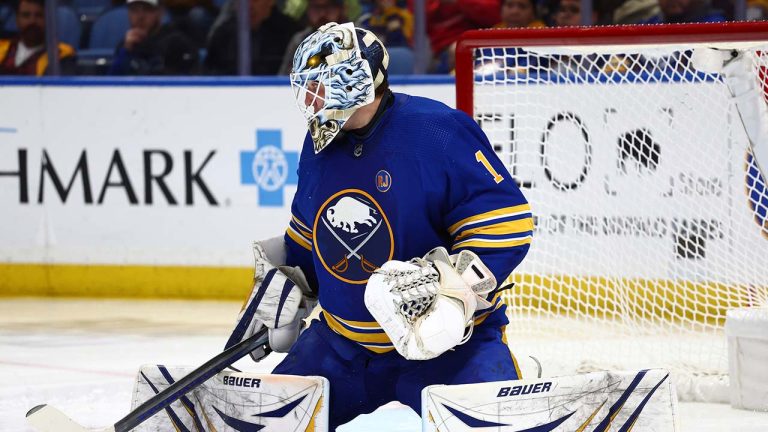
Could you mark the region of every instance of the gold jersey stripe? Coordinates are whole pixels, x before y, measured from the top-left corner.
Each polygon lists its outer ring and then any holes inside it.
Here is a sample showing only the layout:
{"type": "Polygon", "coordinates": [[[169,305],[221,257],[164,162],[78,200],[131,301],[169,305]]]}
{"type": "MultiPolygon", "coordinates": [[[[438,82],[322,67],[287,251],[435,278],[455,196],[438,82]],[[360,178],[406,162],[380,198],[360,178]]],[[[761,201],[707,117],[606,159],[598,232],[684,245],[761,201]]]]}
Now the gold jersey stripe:
{"type": "Polygon", "coordinates": [[[299,230],[295,230],[309,241],[311,242],[313,239],[313,237],[311,233],[304,231],[305,230],[297,229],[299,230]]]}
{"type": "Polygon", "coordinates": [[[376,353],[381,354],[389,352],[395,350],[394,346],[392,347],[385,347],[371,346],[363,344],[361,344],[363,347],[367,349],[376,353]]]}
{"type": "Polygon", "coordinates": [[[455,239],[457,241],[476,234],[499,235],[524,233],[522,232],[533,231],[534,227],[533,220],[532,218],[526,218],[522,219],[509,221],[483,226],[462,231],[455,239]]]}
{"type": "MultiPolygon", "coordinates": [[[[517,360],[514,354],[510,351],[510,354],[518,379],[522,380],[523,378],[522,373],[517,360]]],[[[507,346],[507,342],[505,334],[502,338],[503,343],[507,346]]]]}
{"type": "Polygon", "coordinates": [[[501,298],[504,292],[497,292],[489,301],[492,306],[488,308],[484,309],[480,311],[476,311],[476,319],[486,314],[494,311],[500,307],[501,303],[501,298]]]}
{"type": "Polygon", "coordinates": [[[452,246],[452,251],[462,248],[474,247],[485,248],[503,248],[520,246],[531,243],[531,236],[516,239],[491,240],[487,239],[471,239],[463,241],[452,246]]]}
{"type": "Polygon", "coordinates": [[[310,251],[312,250],[312,246],[304,237],[299,234],[291,227],[289,227],[286,232],[290,238],[294,240],[298,244],[304,248],[310,251]]]}
{"type": "Polygon", "coordinates": [[[311,242],[313,238],[313,236],[312,231],[307,228],[303,225],[299,223],[297,219],[294,216],[292,219],[293,222],[296,227],[295,230],[300,234],[306,238],[311,242]]]}
{"type": "Polygon", "coordinates": [[[488,316],[505,304],[503,302],[499,302],[496,306],[491,309],[490,309],[474,319],[474,325],[477,326],[483,323],[488,316]]]}
{"type": "Polygon", "coordinates": [[[488,301],[493,304],[493,310],[495,310],[501,305],[496,303],[496,302],[500,300],[503,294],[503,292],[498,292],[494,294],[494,296],[488,301]]]}
{"type": "Polygon", "coordinates": [[[300,230],[300,233],[304,235],[307,240],[309,240],[311,243],[313,240],[313,236],[311,234],[300,230]]]}
{"type": "Polygon", "coordinates": [[[297,216],[292,215],[292,220],[301,228],[305,230],[310,233],[310,237],[312,231],[308,226],[296,217],[297,216]]]}
{"type": "Polygon", "coordinates": [[[347,320],[334,315],[327,311],[323,309],[321,312],[344,324],[350,327],[356,327],[368,329],[378,329],[383,330],[379,324],[375,321],[359,321],[347,320]]]}
{"type": "Polygon", "coordinates": [[[503,208],[483,213],[463,219],[455,223],[448,228],[449,234],[454,235],[462,226],[483,221],[488,221],[500,218],[507,217],[530,212],[530,205],[526,203],[526,204],[503,208]]]}
{"type": "Polygon", "coordinates": [[[346,328],[333,317],[334,316],[323,311],[323,314],[329,327],[337,333],[351,340],[362,344],[368,342],[386,344],[391,344],[391,340],[389,338],[383,331],[380,333],[360,333],[354,332],[346,328]]]}

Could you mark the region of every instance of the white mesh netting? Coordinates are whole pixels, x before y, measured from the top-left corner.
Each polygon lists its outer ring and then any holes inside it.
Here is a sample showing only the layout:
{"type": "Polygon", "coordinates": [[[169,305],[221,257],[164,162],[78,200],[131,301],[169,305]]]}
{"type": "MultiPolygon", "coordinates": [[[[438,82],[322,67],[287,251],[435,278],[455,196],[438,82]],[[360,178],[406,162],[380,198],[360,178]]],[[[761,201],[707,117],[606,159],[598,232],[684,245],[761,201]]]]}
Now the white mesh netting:
{"type": "MultiPolygon", "coordinates": [[[[532,205],[536,226],[530,253],[512,277],[516,284],[505,296],[511,321],[507,331],[512,352],[537,356],[548,375],[597,369],[663,367],[673,370],[680,394],[686,399],[725,400],[728,392],[710,391],[699,384],[726,383],[727,355],[723,326],[727,309],[768,303],[768,189],[751,158],[748,139],[721,75],[694,70],[689,57],[696,45],[657,45],[651,46],[619,46],[485,48],[475,49],[474,115],[532,205]]],[[[759,90],[765,78],[768,44],[744,49],[742,55],[752,63],[759,90]]]]}

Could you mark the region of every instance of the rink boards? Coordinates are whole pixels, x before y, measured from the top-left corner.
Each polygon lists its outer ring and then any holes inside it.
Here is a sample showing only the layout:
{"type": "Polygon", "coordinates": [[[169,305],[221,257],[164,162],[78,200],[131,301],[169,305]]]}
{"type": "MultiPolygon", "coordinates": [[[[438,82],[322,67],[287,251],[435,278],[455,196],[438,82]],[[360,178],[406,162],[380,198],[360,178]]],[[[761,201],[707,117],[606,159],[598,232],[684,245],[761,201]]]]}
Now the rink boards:
{"type": "MultiPolygon", "coordinates": [[[[290,88],[282,80],[198,80],[183,81],[145,80],[118,81],[86,80],[54,80],[45,85],[8,81],[0,81],[0,97],[9,102],[0,106],[0,191],[5,223],[0,225],[0,295],[42,295],[112,297],[241,298],[250,285],[250,241],[282,234],[290,217],[290,202],[296,187],[296,166],[306,124],[294,104],[290,88]]],[[[626,229],[655,229],[641,224],[608,224],[611,229],[582,222],[602,219],[561,205],[561,215],[537,210],[537,244],[548,238],[572,248],[590,249],[622,239],[660,247],[659,259],[672,250],[666,237],[635,236],[626,229]]],[[[548,273],[562,275],[536,283],[549,290],[584,286],[584,296],[592,296],[599,285],[587,276],[596,264],[585,260],[571,262],[570,268],[521,268],[518,281],[548,273]]],[[[454,89],[451,79],[439,78],[396,82],[394,90],[436,98],[453,107],[454,89]]],[[[681,270],[659,266],[657,274],[634,275],[632,259],[612,268],[642,289],[647,280],[662,285],[681,270]]],[[[655,223],[647,208],[625,209],[613,219],[655,223]]],[[[707,298],[710,291],[722,291],[717,284],[692,284],[691,289],[707,298]]],[[[691,197],[704,205],[717,194],[703,192],[691,197]]],[[[607,105],[624,98],[621,92],[602,95],[607,105]]],[[[560,108],[575,109],[554,97],[546,98],[560,108]]],[[[759,234],[760,227],[750,221],[741,225],[759,234]]],[[[602,181],[579,188],[601,190],[602,181]]],[[[698,311],[707,316],[712,305],[704,303],[698,311]]],[[[713,235],[709,247],[723,239],[713,235]]],[[[580,113],[587,119],[598,115],[590,112],[580,113]]],[[[675,300],[657,297],[659,304],[675,300]]],[[[489,132],[495,144],[500,137],[489,132]]],[[[749,201],[734,203],[746,207],[749,201]]]]}
{"type": "MultiPolygon", "coordinates": [[[[306,130],[305,121],[296,107],[287,79],[200,79],[182,80],[105,80],[90,79],[39,81],[0,80],[0,188],[0,201],[4,213],[0,231],[0,295],[43,295],[111,297],[240,298],[251,283],[251,241],[281,234],[289,224],[291,199],[296,189],[298,156],[306,130]]],[[[393,79],[393,90],[427,96],[454,106],[454,90],[452,77],[414,77],[407,80],[393,79]]]]}

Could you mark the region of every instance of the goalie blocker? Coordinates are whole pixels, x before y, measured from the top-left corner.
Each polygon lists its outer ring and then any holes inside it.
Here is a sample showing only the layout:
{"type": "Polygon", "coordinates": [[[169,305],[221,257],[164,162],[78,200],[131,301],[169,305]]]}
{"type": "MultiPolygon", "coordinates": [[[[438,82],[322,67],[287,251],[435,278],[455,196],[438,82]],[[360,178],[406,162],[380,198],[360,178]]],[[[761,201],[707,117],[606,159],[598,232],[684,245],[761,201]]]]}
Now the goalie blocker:
{"type": "Polygon", "coordinates": [[[604,371],[586,374],[533,380],[508,381],[448,386],[440,385],[426,387],[422,393],[422,419],[424,432],[453,432],[479,429],[501,431],[587,431],[602,432],[610,430],[641,432],[670,432],[679,430],[677,415],[677,398],[667,370],[651,369],[631,372],[604,371]]]}

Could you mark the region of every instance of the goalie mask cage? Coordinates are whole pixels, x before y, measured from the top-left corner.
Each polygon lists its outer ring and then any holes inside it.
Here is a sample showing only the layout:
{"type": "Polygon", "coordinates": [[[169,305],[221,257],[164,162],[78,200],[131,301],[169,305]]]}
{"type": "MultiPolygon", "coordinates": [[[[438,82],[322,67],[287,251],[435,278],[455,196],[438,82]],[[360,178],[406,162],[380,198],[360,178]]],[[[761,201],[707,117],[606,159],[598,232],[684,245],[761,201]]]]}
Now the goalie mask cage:
{"type": "Polygon", "coordinates": [[[727,401],[727,346],[723,330],[727,309],[768,304],[768,188],[751,156],[749,141],[723,78],[711,64],[693,62],[691,56],[697,49],[709,47],[737,50],[751,66],[762,93],[768,61],[768,22],[577,28],[486,30],[466,32],[457,45],[457,107],[475,118],[531,204],[536,225],[531,251],[512,277],[515,287],[504,294],[511,322],[506,330],[511,350],[518,355],[536,355],[549,375],[608,369],[662,367],[671,370],[682,399],[727,401]]]}

